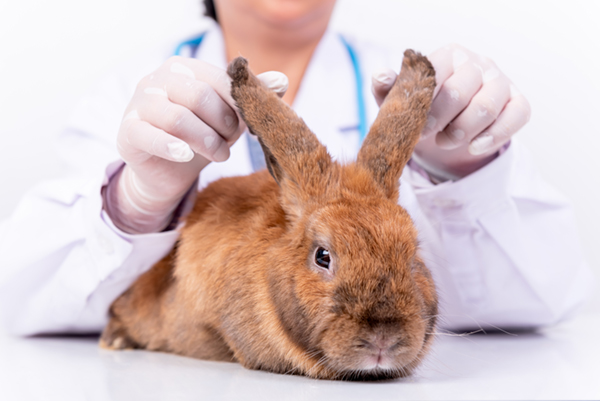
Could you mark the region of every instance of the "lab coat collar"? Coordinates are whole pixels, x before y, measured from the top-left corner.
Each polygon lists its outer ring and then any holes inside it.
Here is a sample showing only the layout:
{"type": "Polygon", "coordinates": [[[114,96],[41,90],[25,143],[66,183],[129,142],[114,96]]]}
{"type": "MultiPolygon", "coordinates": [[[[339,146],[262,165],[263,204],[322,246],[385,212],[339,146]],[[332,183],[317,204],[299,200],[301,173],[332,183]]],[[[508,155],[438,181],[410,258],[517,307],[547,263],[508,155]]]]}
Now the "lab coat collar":
{"type": "Polygon", "coordinates": [[[218,24],[213,24],[206,32],[202,41],[196,53],[196,58],[220,68],[225,69],[227,68],[227,62],[223,34],[218,24]]]}

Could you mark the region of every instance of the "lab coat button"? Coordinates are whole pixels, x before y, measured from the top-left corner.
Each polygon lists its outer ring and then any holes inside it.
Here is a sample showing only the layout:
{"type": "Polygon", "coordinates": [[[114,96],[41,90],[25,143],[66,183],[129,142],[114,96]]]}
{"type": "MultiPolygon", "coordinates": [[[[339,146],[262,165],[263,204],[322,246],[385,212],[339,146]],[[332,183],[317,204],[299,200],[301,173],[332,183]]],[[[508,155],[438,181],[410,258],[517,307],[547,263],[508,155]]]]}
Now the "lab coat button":
{"type": "Polygon", "coordinates": [[[113,245],[109,239],[104,236],[99,234],[97,237],[100,248],[107,254],[110,255],[114,253],[114,249],[113,245]]]}

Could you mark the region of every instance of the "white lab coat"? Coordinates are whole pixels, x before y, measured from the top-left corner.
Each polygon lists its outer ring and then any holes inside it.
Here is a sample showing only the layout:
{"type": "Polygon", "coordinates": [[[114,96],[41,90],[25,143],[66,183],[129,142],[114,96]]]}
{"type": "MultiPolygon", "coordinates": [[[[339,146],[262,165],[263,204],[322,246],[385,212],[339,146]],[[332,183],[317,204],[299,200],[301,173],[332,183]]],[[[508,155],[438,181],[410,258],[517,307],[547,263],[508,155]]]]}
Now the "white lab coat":
{"type": "MultiPolygon", "coordinates": [[[[507,150],[487,166],[459,181],[433,185],[414,169],[407,166],[402,176],[399,202],[408,210],[420,231],[422,254],[434,276],[440,296],[441,327],[456,329],[479,327],[533,327],[552,324],[569,316],[579,306],[590,291],[591,273],[582,257],[571,209],[567,201],[538,176],[529,156],[516,139],[507,150]]],[[[141,274],[167,253],[178,238],[178,230],[144,235],[130,235],[116,228],[102,208],[101,189],[122,164],[116,149],[115,140],[122,115],[138,81],[160,65],[171,54],[173,47],[157,49],[103,82],[82,101],[60,139],[60,149],[75,174],[71,177],[41,184],[27,194],[5,226],[0,246],[1,268],[14,270],[11,278],[0,287],[0,310],[5,325],[11,332],[22,335],[69,332],[98,332],[106,325],[108,305],[141,274]]],[[[337,160],[353,160],[359,148],[355,79],[348,53],[336,34],[328,32],[321,41],[310,63],[293,106],[337,160]]],[[[245,137],[233,145],[229,161],[210,164],[200,175],[199,188],[221,177],[246,174],[252,171],[245,137]]],[[[370,45],[354,43],[366,78],[382,67],[400,68],[402,48],[387,52],[370,45]]],[[[227,67],[221,31],[215,26],[207,34],[196,56],[222,68],[227,67]]],[[[369,122],[374,120],[378,109],[370,95],[370,79],[364,79],[369,122]]]]}

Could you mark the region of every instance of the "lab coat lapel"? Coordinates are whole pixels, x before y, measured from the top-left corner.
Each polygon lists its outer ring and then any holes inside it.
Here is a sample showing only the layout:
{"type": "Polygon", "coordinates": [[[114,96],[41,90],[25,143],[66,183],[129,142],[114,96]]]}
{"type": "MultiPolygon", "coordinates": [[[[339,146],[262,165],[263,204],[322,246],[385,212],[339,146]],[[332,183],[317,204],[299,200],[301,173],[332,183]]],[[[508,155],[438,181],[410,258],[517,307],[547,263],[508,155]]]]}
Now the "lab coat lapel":
{"type": "Polygon", "coordinates": [[[358,121],[358,113],[356,99],[356,86],[353,66],[347,50],[337,34],[327,31],[314,52],[293,105],[294,110],[302,117],[308,126],[328,149],[329,153],[339,161],[348,161],[354,159],[359,148],[358,121]]]}

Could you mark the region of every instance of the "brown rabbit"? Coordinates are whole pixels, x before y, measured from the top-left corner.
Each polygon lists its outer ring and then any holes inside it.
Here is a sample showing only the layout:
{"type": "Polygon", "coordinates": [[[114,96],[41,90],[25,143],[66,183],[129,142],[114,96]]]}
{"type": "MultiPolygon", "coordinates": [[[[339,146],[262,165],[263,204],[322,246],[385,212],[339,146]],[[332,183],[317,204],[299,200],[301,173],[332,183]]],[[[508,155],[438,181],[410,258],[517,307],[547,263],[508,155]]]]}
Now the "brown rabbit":
{"type": "Polygon", "coordinates": [[[400,74],[353,164],[341,165],[333,161],[322,144],[291,109],[257,80],[242,57],[234,60],[227,70],[232,79],[232,94],[250,131],[259,137],[269,169],[248,176],[220,179],[201,192],[173,251],[140,278],[111,305],[109,322],[101,337],[101,346],[111,349],[141,348],[212,360],[237,361],[247,368],[298,374],[324,379],[383,379],[407,375],[419,364],[430,345],[437,315],[437,299],[432,277],[418,255],[417,233],[407,212],[397,204],[400,175],[423,129],[435,86],[434,69],[424,56],[407,49],[400,74]]]}

